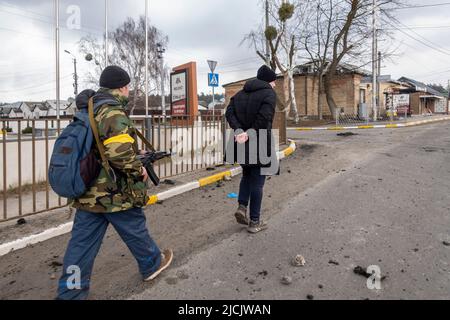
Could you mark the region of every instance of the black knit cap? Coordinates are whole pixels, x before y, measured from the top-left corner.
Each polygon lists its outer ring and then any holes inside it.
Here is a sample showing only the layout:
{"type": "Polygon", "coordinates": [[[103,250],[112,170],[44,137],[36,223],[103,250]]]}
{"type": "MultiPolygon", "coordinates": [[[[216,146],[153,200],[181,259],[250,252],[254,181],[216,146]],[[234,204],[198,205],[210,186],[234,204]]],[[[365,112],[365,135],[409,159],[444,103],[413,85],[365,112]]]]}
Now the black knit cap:
{"type": "Polygon", "coordinates": [[[276,74],[272,69],[265,65],[263,65],[258,71],[257,75],[257,79],[270,83],[276,80],[277,78],[276,74]]]}
{"type": "Polygon", "coordinates": [[[123,69],[117,66],[109,66],[104,69],[101,75],[100,80],[100,86],[104,88],[111,89],[118,89],[127,86],[131,81],[130,77],[127,72],[123,69]]]}

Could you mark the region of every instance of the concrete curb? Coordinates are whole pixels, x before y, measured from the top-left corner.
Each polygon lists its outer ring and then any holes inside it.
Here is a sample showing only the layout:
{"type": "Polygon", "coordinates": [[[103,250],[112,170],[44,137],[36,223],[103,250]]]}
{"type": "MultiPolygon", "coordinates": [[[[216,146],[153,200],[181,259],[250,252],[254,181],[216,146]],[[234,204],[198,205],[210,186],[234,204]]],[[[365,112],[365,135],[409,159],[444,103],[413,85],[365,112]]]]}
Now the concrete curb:
{"type": "Polygon", "coordinates": [[[416,126],[426,124],[450,120],[450,117],[443,117],[441,118],[433,119],[418,121],[407,123],[392,124],[382,125],[367,125],[353,126],[349,126],[343,127],[345,126],[325,127],[313,127],[309,128],[305,127],[301,128],[288,128],[288,130],[297,131],[314,131],[318,130],[327,131],[337,131],[348,130],[371,129],[400,128],[416,126]]]}
{"type": "MultiPolygon", "coordinates": [[[[230,170],[206,177],[198,180],[151,196],[148,205],[154,205],[159,201],[163,201],[188,192],[217,182],[224,179],[225,176],[234,177],[242,173],[242,167],[235,167],[230,170]]],[[[29,236],[10,242],[0,245],[0,257],[10,253],[27,247],[27,246],[36,244],[71,232],[73,225],[73,221],[54,228],[49,229],[41,233],[29,236]]],[[[278,153],[278,158],[281,160],[289,156],[295,152],[296,148],[295,142],[291,140],[288,148],[278,153]]]]}

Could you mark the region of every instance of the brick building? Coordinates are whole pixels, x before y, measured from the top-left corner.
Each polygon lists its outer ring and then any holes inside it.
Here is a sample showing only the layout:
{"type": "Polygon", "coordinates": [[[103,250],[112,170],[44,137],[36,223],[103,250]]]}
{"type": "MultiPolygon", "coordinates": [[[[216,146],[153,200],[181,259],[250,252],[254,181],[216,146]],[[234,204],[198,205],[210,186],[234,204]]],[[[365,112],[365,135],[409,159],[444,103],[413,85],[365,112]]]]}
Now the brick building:
{"type": "MultiPolygon", "coordinates": [[[[347,64],[342,64],[338,70],[338,74],[333,81],[332,86],[333,97],[341,111],[347,114],[357,114],[360,101],[360,92],[362,79],[370,74],[366,71],[347,64]]],[[[317,118],[319,116],[318,99],[319,90],[318,89],[318,78],[314,71],[313,64],[309,63],[297,67],[294,77],[295,89],[298,112],[301,117],[317,118]]],[[[226,102],[228,105],[230,98],[243,88],[245,82],[252,79],[252,78],[231,83],[224,85],[226,102]]],[[[276,88],[277,94],[281,101],[285,101],[284,96],[283,84],[284,80],[283,76],[279,76],[277,80],[277,86],[276,88]]],[[[321,104],[322,114],[326,117],[331,116],[326,98],[325,92],[321,95],[321,104]]]]}

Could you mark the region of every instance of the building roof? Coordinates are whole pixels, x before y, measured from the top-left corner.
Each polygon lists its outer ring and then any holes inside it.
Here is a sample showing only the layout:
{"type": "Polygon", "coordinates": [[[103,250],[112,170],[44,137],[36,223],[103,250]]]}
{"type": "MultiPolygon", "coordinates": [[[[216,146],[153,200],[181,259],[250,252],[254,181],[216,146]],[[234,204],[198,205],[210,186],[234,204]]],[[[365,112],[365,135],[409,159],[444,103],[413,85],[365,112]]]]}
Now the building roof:
{"type": "MultiPolygon", "coordinates": [[[[391,83],[399,85],[405,84],[400,81],[394,80],[391,75],[382,75],[378,77],[378,81],[381,83],[391,83]]],[[[361,83],[364,84],[371,84],[372,82],[372,76],[370,75],[371,76],[366,76],[361,79],[361,83]]]]}
{"type": "Polygon", "coordinates": [[[6,115],[10,114],[10,113],[12,110],[12,108],[7,106],[2,106],[4,107],[0,107],[0,114],[5,114],[3,115],[7,114],[6,115]]]}
{"type": "MultiPolygon", "coordinates": [[[[338,67],[338,71],[345,73],[350,73],[359,74],[365,76],[371,75],[370,72],[360,67],[351,64],[345,63],[340,63],[338,67]]],[[[299,76],[307,74],[311,74],[315,72],[312,71],[301,71],[314,65],[314,61],[309,61],[309,62],[299,65],[295,69],[294,76],[299,76]]],[[[244,79],[240,80],[229,83],[223,85],[224,88],[237,84],[251,80],[255,79],[257,77],[250,77],[252,78],[244,79]]],[[[282,74],[278,73],[277,76],[278,79],[283,78],[282,74]]]]}
{"type": "MultiPolygon", "coordinates": [[[[358,66],[351,64],[343,62],[341,62],[338,66],[338,71],[344,73],[352,73],[359,74],[365,76],[370,76],[373,74],[372,73],[364,69],[360,66],[358,66]]],[[[315,60],[311,60],[311,61],[305,63],[297,66],[296,69],[296,74],[300,75],[305,74],[310,74],[315,73],[315,71],[310,69],[315,67],[315,60]]],[[[329,63],[332,61],[326,61],[329,63]]]]}
{"type": "Polygon", "coordinates": [[[441,97],[447,97],[445,94],[438,91],[421,82],[405,77],[401,77],[399,80],[400,82],[404,82],[409,84],[413,86],[414,87],[416,91],[421,91],[433,95],[441,97]]]}

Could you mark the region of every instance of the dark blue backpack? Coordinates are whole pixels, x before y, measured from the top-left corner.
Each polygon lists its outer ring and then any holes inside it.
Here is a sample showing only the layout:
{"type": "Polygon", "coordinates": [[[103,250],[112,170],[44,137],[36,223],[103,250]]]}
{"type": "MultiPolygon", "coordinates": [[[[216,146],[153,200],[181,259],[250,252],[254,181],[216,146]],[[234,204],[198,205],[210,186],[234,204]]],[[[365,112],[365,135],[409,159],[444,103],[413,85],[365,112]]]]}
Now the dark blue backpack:
{"type": "Polygon", "coordinates": [[[111,177],[114,173],[104,155],[104,149],[99,140],[96,126],[92,127],[94,111],[96,107],[109,102],[110,101],[98,101],[94,107],[92,97],[89,102],[89,111],[84,110],[79,112],[75,115],[72,123],[67,127],[63,131],[56,141],[50,162],[48,176],[50,185],[55,193],[64,198],[72,199],[76,199],[82,196],[92,186],[99,174],[103,166],[111,177]],[[97,157],[93,147],[96,142],[101,158],[97,157]],[[90,112],[92,112],[92,119],[90,119],[90,112]]]}

